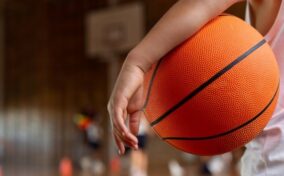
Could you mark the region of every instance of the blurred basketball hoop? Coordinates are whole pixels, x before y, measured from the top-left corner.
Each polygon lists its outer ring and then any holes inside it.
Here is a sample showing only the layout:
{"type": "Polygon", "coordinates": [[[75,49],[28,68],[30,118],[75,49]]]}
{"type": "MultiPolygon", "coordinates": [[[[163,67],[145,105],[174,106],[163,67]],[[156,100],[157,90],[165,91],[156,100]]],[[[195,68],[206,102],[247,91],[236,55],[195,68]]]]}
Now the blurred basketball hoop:
{"type": "Polygon", "coordinates": [[[144,34],[144,11],[143,7],[141,3],[133,3],[125,5],[111,7],[107,9],[92,12],[87,15],[86,20],[86,53],[89,57],[100,56],[104,56],[110,53],[122,53],[126,52],[135,46],[141,39],[144,34]]]}

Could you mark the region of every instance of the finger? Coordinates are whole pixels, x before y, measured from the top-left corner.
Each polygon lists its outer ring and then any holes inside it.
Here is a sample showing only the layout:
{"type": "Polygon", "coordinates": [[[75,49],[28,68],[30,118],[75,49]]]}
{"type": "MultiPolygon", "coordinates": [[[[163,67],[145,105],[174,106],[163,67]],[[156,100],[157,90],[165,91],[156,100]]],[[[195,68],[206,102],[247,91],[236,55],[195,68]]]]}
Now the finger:
{"type": "Polygon", "coordinates": [[[141,111],[137,111],[135,112],[131,114],[130,113],[129,122],[129,128],[131,133],[135,135],[137,135],[138,134],[140,121],[141,115],[144,113],[141,111]]]}
{"type": "Polygon", "coordinates": [[[127,133],[123,136],[123,140],[125,143],[129,142],[134,145],[131,146],[134,147],[135,147],[136,144],[138,144],[138,140],[136,136],[133,134],[129,132],[127,133]]]}
{"type": "MultiPolygon", "coordinates": [[[[122,139],[124,143],[128,143],[133,144],[129,146],[132,147],[136,148],[137,143],[138,145],[138,141],[137,137],[130,132],[129,131],[127,127],[126,128],[125,120],[127,116],[127,113],[125,113],[124,116],[120,116],[120,118],[119,119],[117,115],[117,118],[114,118],[114,128],[118,131],[115,133],[118,133],[121,138],[122,139]],[[124,118],[121,118],[122,117],[124,118]]],[[[121,114],[123,114],[122,112],[121,114]]]]}
{"type": "Polygon", "coordinates": [[[118,129],[118,130],[121,134],[122,135],[124,136],[125,134],[129,133],[129,131],[125,123],[125,121],[127,114],[123,112],[123,110],[119,108],[115,108],[114,107],[113,112],[110,113],[111,118],[113,121],[112,123],[114,128],[118,129]]]}
{"type": "Polygon", "coordinates": [[[129,145],[129,147],[135,148],[136,149],[138,144],[138,140],[137,140],[136,136],[135,136],[129,132],[128,128],[126,126],[125,121],[126,117],[122,118],[123,116],[123,115],[120,114],[126,114],[124,115],[125,117],[127,113],[123,113],[122,111],[118,110],[114,111],[116,112],[114,116],[113,113],[110,113],[111,117],[113,114],[113,130],[114,132],[119,138],[123,143],[129,145]]]}
{"type": "Polygon", "coordinates": [[[114,136],[115,142],[118,148],[118,152],[120,156],[121,155],[125,153],[125,147],[123,143],[119,137],[114,134],[114,136]]]}
{"type": "Polygon", "coordinates": [[[114,134],[119,137],[120,140],[125,144],[132,148],[136,149],[138,144],[138,139],[133,134],[129,133],[128,133],[124,135],[122,135],[118,129],[114,128],[114,134]]]}
{"type": "Polygon", "coordinates": [[[137,150],[138,148],[138,144],[134,144],[129,142],[130,141],[123,141],[122,138],[115,134],[114,135],[115,141],[118,148],[118,153],[121,155],[125,153],[125,146],[127,146],[133,149],[137,150]]]}
{"type": "Polygon", "coordinates": [[[127,109],[128,113],[132,114],[133,113],[141,109],[142,109],[144,101],[143,98],[143,86],[141,85],[136,91],[133,95],[131,99],[129,101],[127,109]]]}

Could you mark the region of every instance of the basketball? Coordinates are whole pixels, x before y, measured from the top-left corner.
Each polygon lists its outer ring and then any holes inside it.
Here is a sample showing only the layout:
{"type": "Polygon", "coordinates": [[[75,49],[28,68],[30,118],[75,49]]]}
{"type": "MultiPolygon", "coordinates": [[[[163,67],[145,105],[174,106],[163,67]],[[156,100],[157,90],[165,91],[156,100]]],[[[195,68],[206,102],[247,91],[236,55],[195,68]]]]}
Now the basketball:
{"type": "Polygon", "coordinates": [[[214,155],[231,151],[246,144],[260,134],[272,116],[277,101],[279,89],[279,72],[277,63],[272,50],[262,35],[260,34],[252,27],[239,18],[229,15],[220,15],[209,22],[191,37],[175,48],[166,55],[157,63],[152,66],[145,76],[144,87],[144,94],[145,102],[143,110],[151,126],[160,138],[177,149],[190,153],[200,155],[214,155]]]}

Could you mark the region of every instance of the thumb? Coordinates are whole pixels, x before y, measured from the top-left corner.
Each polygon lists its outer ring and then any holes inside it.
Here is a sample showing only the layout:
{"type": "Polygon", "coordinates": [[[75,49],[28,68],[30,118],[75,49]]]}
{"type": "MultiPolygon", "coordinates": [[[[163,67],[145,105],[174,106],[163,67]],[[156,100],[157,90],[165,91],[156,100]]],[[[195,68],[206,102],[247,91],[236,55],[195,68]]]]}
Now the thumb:
{"type": "Polygon", "coordinates": [[[131,133],[135,135],[137,135],[139,130],[140,119],[142,115],[144,115],[141,110],[143,106],[143,86],[140,86],[131,99],[130,99],[127,110],[129,114],[129,128],[131,133]]]}
{"type": "Polygon", "coordinates": [[[130,113],[129,124],[129,128],[131,133],[135,135],[137,135],[139,131],[139,127],[140,121],[141,118],[145,118],[144,115],[143,111],[140,110],[135,112],[131,114],[130,113]]]}

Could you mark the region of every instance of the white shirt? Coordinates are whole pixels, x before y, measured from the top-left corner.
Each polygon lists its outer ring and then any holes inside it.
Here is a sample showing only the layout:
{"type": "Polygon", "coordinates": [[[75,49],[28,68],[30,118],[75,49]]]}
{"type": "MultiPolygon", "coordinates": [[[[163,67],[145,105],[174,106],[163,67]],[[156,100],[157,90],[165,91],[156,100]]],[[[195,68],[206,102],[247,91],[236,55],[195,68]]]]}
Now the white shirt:
{"type": "MultiPolygon", "coordinates": [[[[265,38],[272,48],[276,57],[277,61],[279,65],[280,73],[280,89],[278,101],[276,108],[273,115],[271,119],[260,135],[255,139],[246,145],[247,149],[242,159],[241,176],[280,176],[284,175],[284,4],[283,0],[282,1],[279,10],[278,14],[274,23],[271,28],[265,36],[265,38]]],[[[249,9],[247,3],[246,17],[246,21],[250,24],[249,9]]]]}

